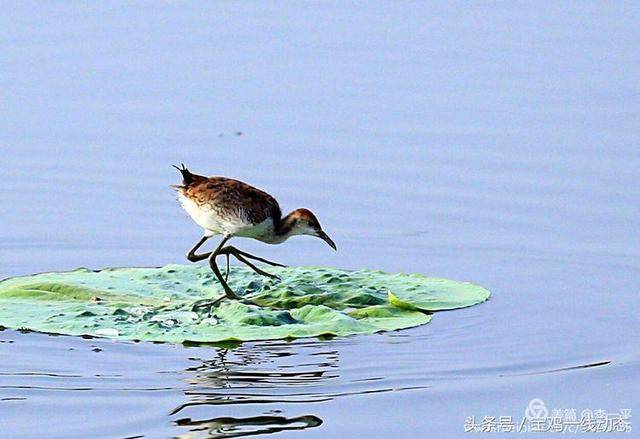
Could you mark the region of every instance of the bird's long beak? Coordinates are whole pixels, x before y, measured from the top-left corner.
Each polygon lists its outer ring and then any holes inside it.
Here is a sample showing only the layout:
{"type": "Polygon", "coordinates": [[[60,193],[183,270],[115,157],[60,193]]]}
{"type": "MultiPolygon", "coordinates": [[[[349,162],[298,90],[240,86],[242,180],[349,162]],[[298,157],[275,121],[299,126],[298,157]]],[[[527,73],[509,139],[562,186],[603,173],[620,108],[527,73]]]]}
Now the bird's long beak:
{"type": "Polygon", "coordinates": [[[335,250],[337,251],[337,249],[336,245],[330,237],[323,231],[319,231],[317,235],[317,236],[323,240],[331,247],[335,250]]]}

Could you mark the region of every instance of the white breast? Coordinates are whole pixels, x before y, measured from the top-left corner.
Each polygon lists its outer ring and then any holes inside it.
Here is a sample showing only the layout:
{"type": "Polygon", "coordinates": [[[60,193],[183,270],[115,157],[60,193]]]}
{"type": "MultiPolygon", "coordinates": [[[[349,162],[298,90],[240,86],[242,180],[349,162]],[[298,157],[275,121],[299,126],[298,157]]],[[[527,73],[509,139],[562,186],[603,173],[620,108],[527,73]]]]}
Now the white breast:
{"type": "Polygon", "coordinates": [[[180,193],[178,198],[182,206],[192,219],[201,227],[205,230],[205,235],[210,236],[218,234],[225,233],[222,222],[215,213],[214,210],[203,205],[199,205],[187,197],[180,193]]]}

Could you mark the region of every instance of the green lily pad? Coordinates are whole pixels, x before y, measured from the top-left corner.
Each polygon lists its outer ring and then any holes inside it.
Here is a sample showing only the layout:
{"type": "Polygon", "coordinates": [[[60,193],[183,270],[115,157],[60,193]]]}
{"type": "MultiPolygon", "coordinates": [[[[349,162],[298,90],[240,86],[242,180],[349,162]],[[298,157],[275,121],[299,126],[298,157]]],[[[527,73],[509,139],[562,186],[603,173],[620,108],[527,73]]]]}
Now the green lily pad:
{"type": "Polygon", "coordinates": [[[0,325],[9,328],[25,328],[37,331],[74,335],[90,335],[118,339],[169,342],[215,342],[227,340],[256,340],[311,337],[325,335],[343,336],[401,329],[428,323],[432,317],[426,312],[470,306],[484,301],[490,296],[488,291],[474,284],[426,277],[421,275],[392,274],[369,270],[350,271],[321,267],[269,268],[281,277],[281,281],[262,277],[245,267],[233,267],[229,279],[229,286],[246,301],[226,300],[211,308],[193,306],[203,300],[220,297],[224,292],[209,267],[196,265],[168,265],[160,268],[111,268],[98,271],[79,269],[70,272],[46,273],[0,280],[0,325]]]}

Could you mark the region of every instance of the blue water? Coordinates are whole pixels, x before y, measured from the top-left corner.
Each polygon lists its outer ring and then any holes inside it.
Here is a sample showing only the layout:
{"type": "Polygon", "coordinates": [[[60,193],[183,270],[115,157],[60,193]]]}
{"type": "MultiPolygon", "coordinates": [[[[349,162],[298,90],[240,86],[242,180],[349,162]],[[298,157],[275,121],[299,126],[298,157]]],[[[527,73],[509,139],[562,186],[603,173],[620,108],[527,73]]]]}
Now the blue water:
{"type": "Polygon", "coordinates": [[[303,205],[313,210],[340,248],[336,254],[318,239],[295,238],[278,247],[238,239],[242,248],[291,265],[323,265],[420,273],[479,283],[493,292],[490,302],[476,307],[436,314],[430,325],[367,337],[250,343],[229,349],[74,338],[3,330],[0,334],[0,437],[221,437],[253,433],[303,437],[463,437],[466,417],[509,416],[519,421],[532,398],[541,398],[547,407],[639,412],[640,160],[639,9],[635,3],[343,2],[144,2],[109,3],[5,2],[0,20],[0,277],[79,267],[144,266],[180,263],[201,232],[178,206],[169,187],[180,179],[171,164],[183,162],[195,171],[241,178],[273,193],[286,211],[303,205]]]}

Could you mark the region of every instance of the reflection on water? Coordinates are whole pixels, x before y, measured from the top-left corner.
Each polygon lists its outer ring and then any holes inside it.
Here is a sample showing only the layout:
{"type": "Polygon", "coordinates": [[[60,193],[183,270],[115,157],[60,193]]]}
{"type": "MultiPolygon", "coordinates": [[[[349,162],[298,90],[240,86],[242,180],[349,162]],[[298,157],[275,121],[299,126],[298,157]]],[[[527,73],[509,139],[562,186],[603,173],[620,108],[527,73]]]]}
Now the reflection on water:
{"type": "Polygon", "coordinates": [[[361,371],[340,367],[340,345],[347,346],[353,344],[349,340],[317,341],[298,340],[293,342],[273,341],[246,343],[233,348],[217,348],[209,358],[191,357],[198,364],[185,370],[184,379],[188,385],[185,394],[188,400],[169,412],[176,425],[188,429],[192,437],[233,437],[237,435],[271,433],[287,430],[296,430],[319,426],[323,421],[316,414],[287,417],[267,415],[274,412],[280,414],[287,411],[289,405],[320,403],[343,397],[421,389],[426,389],[427,385],[402,386],[393,384],[393,376],[363,376],[361,371]],[[228,406],[245,407],[242,412],[252,416],[236,417],[213,416],[228,406]]]}
{"type": "Polygon", "coordinates": [[[321,394],[314,394],[310,389],[316,388],[323,389],[327,383],[338,379],[338,352],[334,349],[323,349],[313,343],[281,343],[273,342],[258,344],[248,343],[232,350],[224,349],[217,350],[214,357],[186,370],[189,387],[185,393],[189,398],[189,402],[181,405],[170,413],[173,415],[194,407],[201,408],[208,405],[243,404],[261,404],[291,402],[308,402],[328,399],[321,394]]]}
{"type": "Polygon", "coordinates": [[[223,417],[204,420],[193,420],[189,418],[179,419],[175,424],[181,427],[188,427],[189,433],[180,435],[181,438],[227,438],[262,434],[277,433],[286,430],[302,430],[313,427],[316,427],[322,424],[322,420],[316,416],[310,415],[288,418],[278,416],[259,416],[244,418],[223,417]]]}
{"type": "Polygon", "coordinates": [[[179,417],[174,424],[190,431],[182,437],[230,437],[281,432],[285,430],[300,430],[321,425],[323,420],[313,414],[292,417],[265,415],[264,404],[322,401],[326,398],[301,390],[315,387],[321,389],[324,383],[338,378],[338,352],[334,349],[316,349],[313,343],[266,342],[254,345],[242,345],[232,350],[224,348],[217,349],[213,358],[203,360],[196,366],[186,369],[188,389],[185,393],[189,401],[175,408],[170,414],[172,418],[179,417]],[[243,417],[207,417],[207,413],[216,413],[219,405],[247,404],[256,407],[256,415],[243,417]]]}

